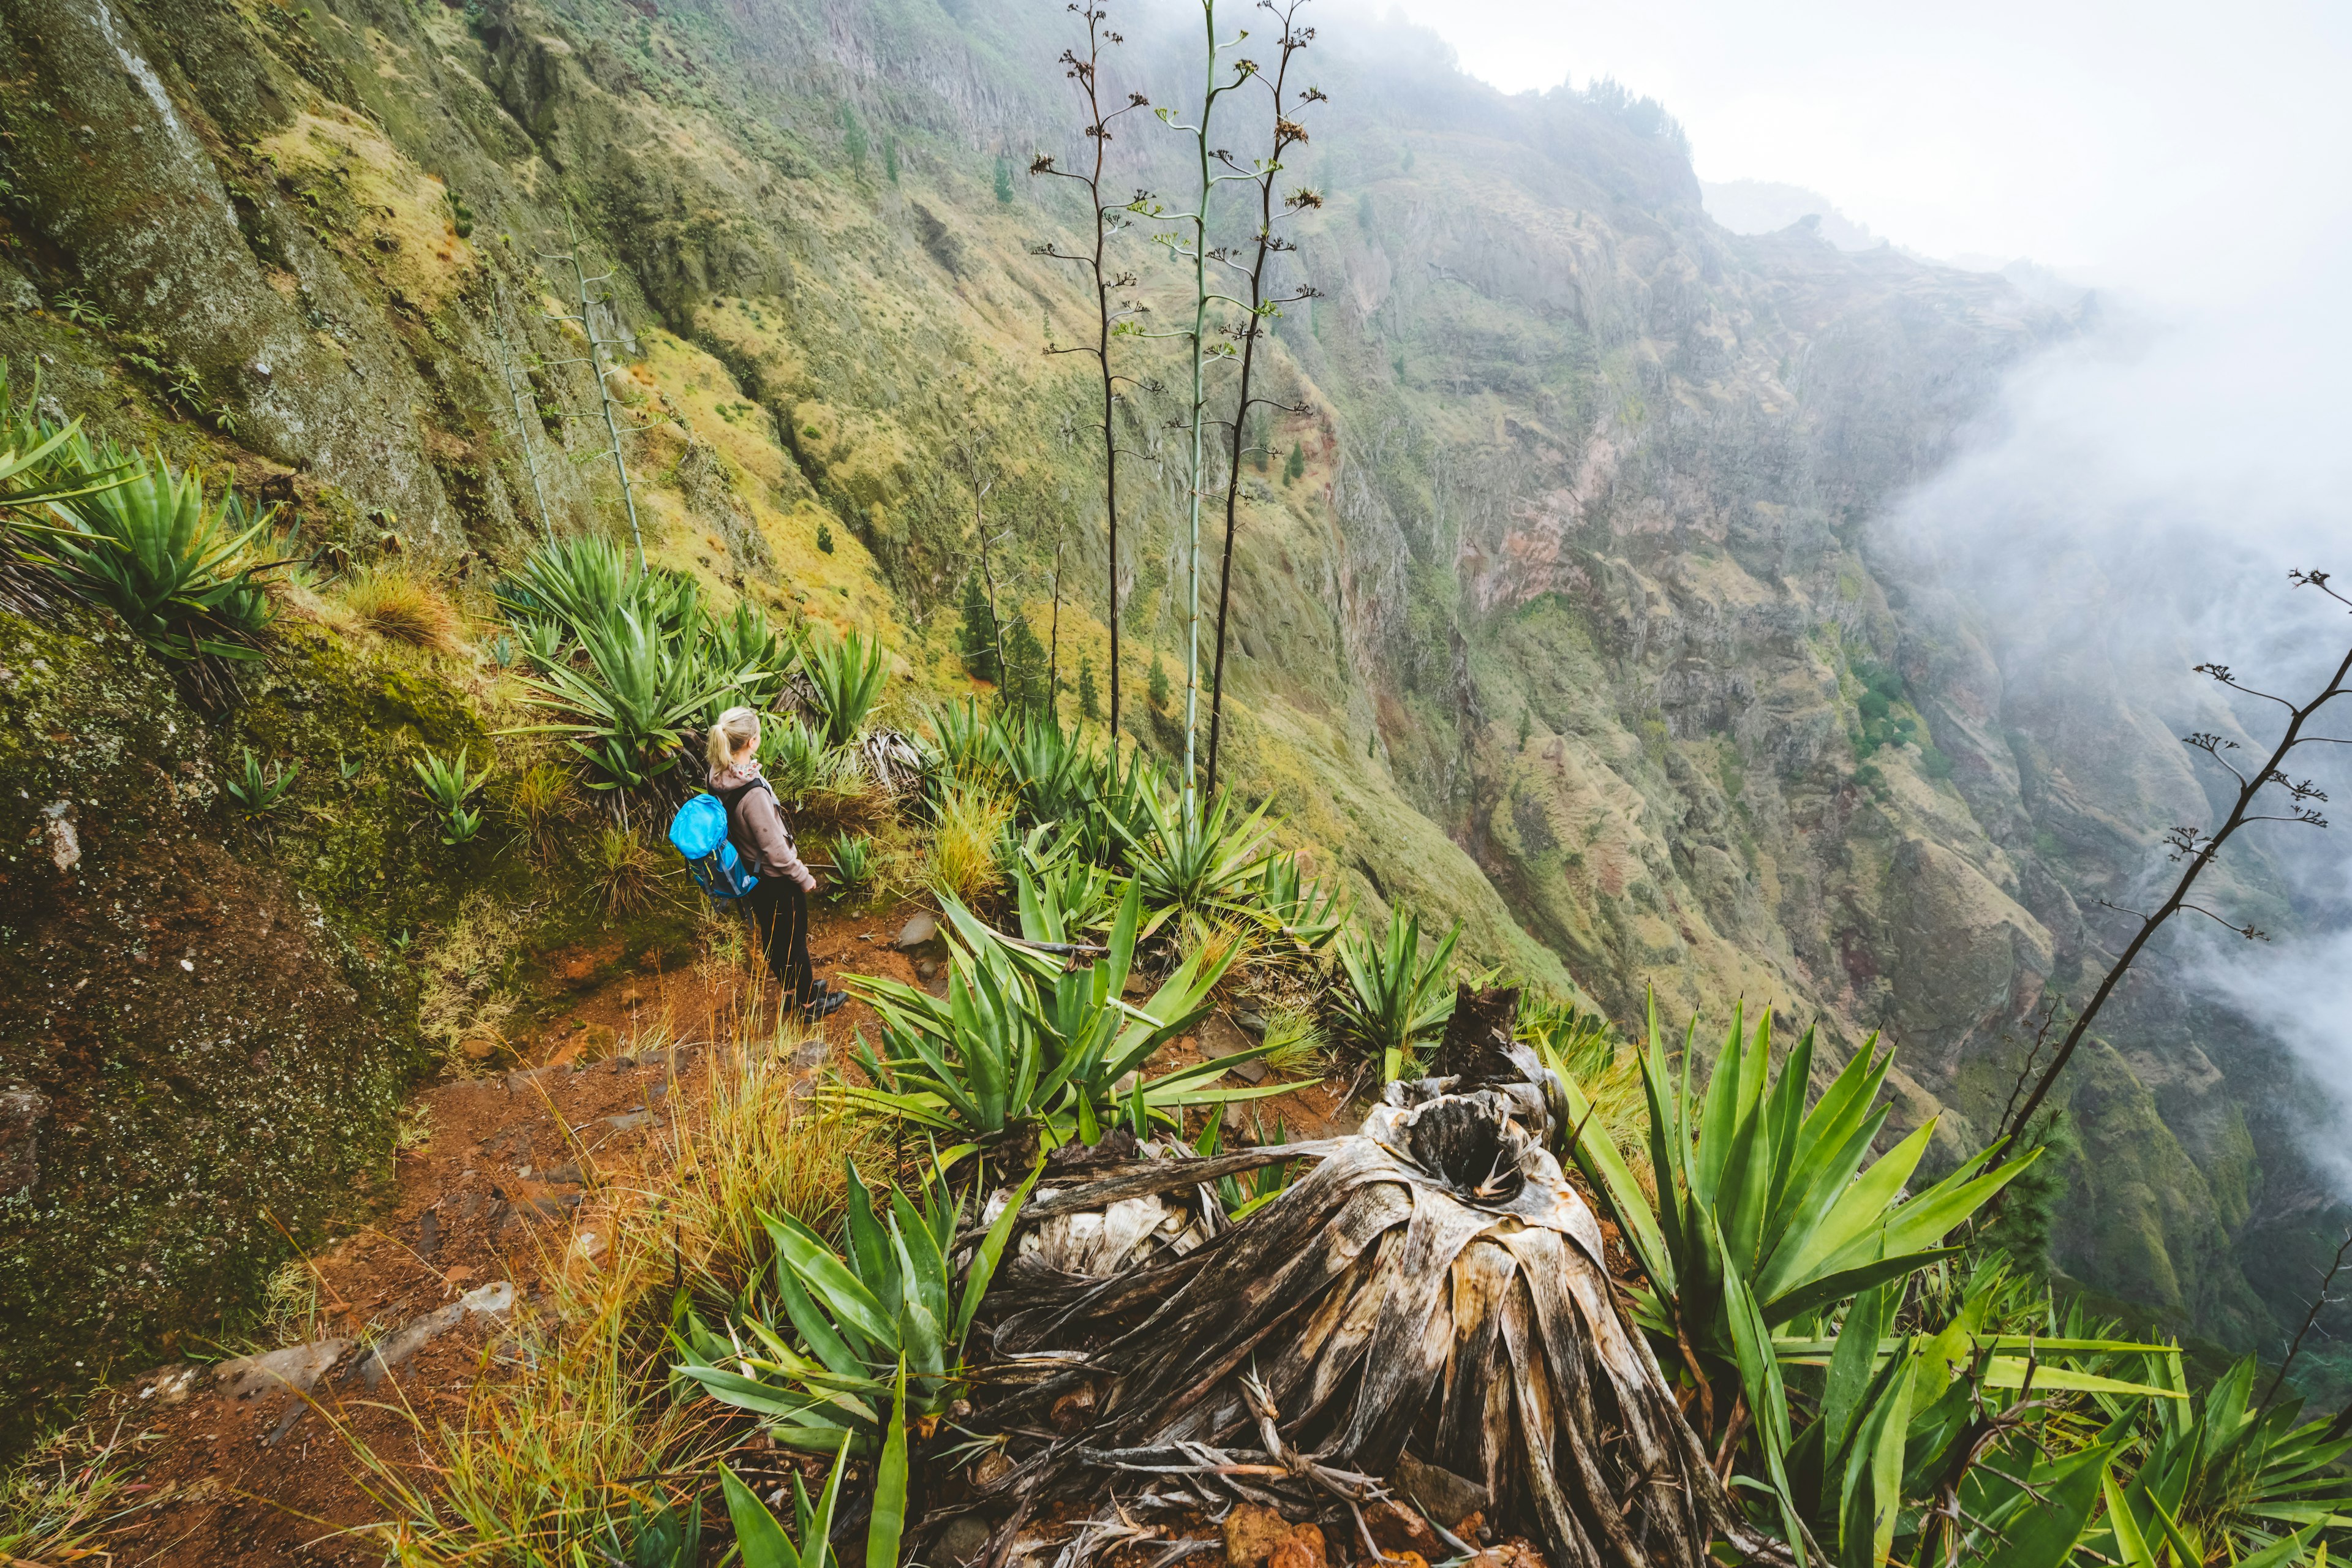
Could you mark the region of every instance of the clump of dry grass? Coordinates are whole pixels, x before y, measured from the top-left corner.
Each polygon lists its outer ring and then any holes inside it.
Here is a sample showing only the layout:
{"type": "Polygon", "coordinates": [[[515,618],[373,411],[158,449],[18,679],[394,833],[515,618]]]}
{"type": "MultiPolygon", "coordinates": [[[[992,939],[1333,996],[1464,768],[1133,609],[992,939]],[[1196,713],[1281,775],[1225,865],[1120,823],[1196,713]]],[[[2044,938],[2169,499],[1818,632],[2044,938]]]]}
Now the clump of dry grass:
{"type": "Polygon", "coordinates": [[[1001,885],[1004,875],[998,860],[998,847],[1013,817],[1012,805],[1003,797],[978,786],[959,784],[947,789],[940,798],[936,828],[929,853],[929,879],[935,888],[950,893],[968,905],[987,898],[1001,885]]]}
{"type": "Polygon", "coordinates": [[[458,616],[449,603],[428,581],[403,568],[377,566],[362,570],[347,586],[341,595],[343,608],[358,625],[384,639],[434,651],[446,651],[457,646],[458,616]]]}
{"type": "Polygon", "coordinates": [[[93,1423],[65,1428],[52,1434],[0,1477],[0,1563],[66,1562],[110,1557],[100,1539],[146,1503],[135,1500],[126,1489],[138,1477],[140,1443],[163,1440],[160,1435],[126,1434],[121,1421],[108,1433],[93,1423]]]}
{"type": "Polygon", "coordinates": [[[1263,1060],[1270,1072],[1286,1079],[1321,1075],[1329,1046],[1313,1012],[1304,1007],[1283,1006],[1267,1013],[1263,1041],[1269,1048],[1263,1060]]]}
{"type": "Polygon", "coordinates": [[[653,848],[632,829],[606,824],[585,845],[585,881],[608,914],[619,915],[635,912],[649,904],[658,880],[661,862],[653,848]]]}
{"type": "MultiPolygon", "coordinates": [[[[552,1297],[535,1318],[519,1321],[495,1374],[476,1382],[457,1418],[430,1426],[414,1408],[407,1415],[425,1459],[375,1449],[343,1425],[367,1488],[389,1517],[373,1530],[394,1562],[415,1565],[591,1563],[625,1549],[629,1511],[682,1506],[731,1438],[723,1413],[709,1401],[677,1399],[668,1386],[667,1324],[677,1285],[715,1305],[733,1300],[772,1255],[758,1214],[793,1215],[823,1230],[837,1226],[845,1199],[845,1159],[883,1152],[868,1133],[820,1115],[796,1098],[788,1062],[798,1027],[788,1020],[774,1037],[749,1028],[716,1048],[704,1075],[674,1082],[668,1100],[677,1110],[635,1188],[609,1189],[611,1208],[591,1223],[611,1244],[593,1259],[577,1253],[548,1259],[543,1274],[552,1297]]],[[[762,1016],[755,999],[737,1021],[746,1024],[762,1016]]]]}
{"type": "Polygon", "coordinates": [[[699,1125],[682,1132],[675,1122],[667,1140],[658,1202],[633,1211],[636,1245],[675,1254],[684,1273],[713,1300],[730,1300],[773,1254],[759,1213],[796,1215],[822,1232],[838,1224],[846,1198],[845,1160],[880,1152],[873,1131],[792,1100],[789,1059],[802,1035],[788,1007],[772,1042],[738,1050],[711,1064],[701,1100],[699,1125]]]}
{"type": "Polygon", "coordinates": [[[571,771],[557,763],[545,762],[514,772],[506,795],[506,812],[528,853],[543,863],[555,854],[575,811],[577,800],[571,771]]]}

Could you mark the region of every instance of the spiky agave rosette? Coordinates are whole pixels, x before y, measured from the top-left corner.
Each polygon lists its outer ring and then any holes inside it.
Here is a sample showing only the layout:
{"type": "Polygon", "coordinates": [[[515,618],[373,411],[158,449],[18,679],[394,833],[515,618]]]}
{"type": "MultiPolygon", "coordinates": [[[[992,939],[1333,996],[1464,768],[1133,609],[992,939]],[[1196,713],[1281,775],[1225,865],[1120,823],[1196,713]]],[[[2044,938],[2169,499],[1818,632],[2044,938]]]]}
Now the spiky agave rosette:
{"type": "Polygon", "coordinates": [[[987,1489],[1023,1500],[1001,1537],[1038,1500],[1098,1497],[1109,1483],[1192,1493],[1205,1504],[1250,1496],[1346,1524],[1406,1454],[1485,1485],[1490,1525],[1542,1540],[1554,1564],[1700,1565],[1718,1535],[1752,1558],[1787,1560],[1786,1550],[1745,1527],[1643,1342],[1618,1310],[1597,1219],[1542,1145],[1549,1096],[1530,1081],[1486,1088],[1465,1089],[1466,1077],[1393,1084],[1356,1136],[1320,1146],[1329,1156],[1273,1204],[1198,1248],[1067,1294],[1047,1289],[999,1327],[1000,1352],[1085,1352],[1084,1365],[1044,1380],[1013,1402],[1045,1408],[1083,1391],[1097,1412],[1084,1429],[1032,1453],[987,1489]]]}

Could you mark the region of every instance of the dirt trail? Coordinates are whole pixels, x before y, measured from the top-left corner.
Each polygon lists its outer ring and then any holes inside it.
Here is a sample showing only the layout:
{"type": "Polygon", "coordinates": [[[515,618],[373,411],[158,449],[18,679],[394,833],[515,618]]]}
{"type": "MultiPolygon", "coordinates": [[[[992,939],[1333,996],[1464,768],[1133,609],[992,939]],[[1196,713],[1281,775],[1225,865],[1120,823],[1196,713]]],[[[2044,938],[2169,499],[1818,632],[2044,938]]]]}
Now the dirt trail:
{"type": "MultiPolygon", "coordinates": [[[[698,968],[630,974],[566,996],[567,984],[608,967],[595,952],[557,955],[548,968],[548,1000],[563,1003],[510,1042],[517,1064],[506,1070],[423,1089],[407,1113],[424,1137],[398,1156],[395,1194],[366,1225],[314,1257],[320,1302],[303,1345],[278,1352],[267,1367],[246,1362],[163,1368],[102,1396],[92,1413],[101,1428],[149,1434],[139,1486],[158,1498],[106,1543],[119,1563],[194,1568],[203,1564],[379,1563],[381,1549],[347,1532],[385,1515],[358,1482],[348,1447],[288,1384],[298,1383],[380,1453],[414,1458],[417,1448],[401,1401],[431,1425],[458,1413],[499,1335],[545,1295],[546,1270],[603,1251],[610,1237],[599,1184],[626,1184],[677,1100],[691,1106],[716,1040],[734,1038],[745,997],[740,974],[698,968]]],[[[912,962],[890,946],[905,913],[819,917],[811,943],[821,973],[862,973],[918,981],[912,962]]],[[[878,1034],[870,1010],[853,1002],[798,1052],[793,1066],[812,1071],[863,1028],[878,1034]]]]}
{"type": "MultiPolygon", "coordinates": [[[[191,1568],[269,1563],[380,1563],[381,1546],[352,1531],[386,1516],[320,1409],[331,1411],[380,1455],[422,1458],[404,1403],[428,1428],[461,1414],[477,1377],[499,1375],[499,1342],[516,1318],[545,1300],[549,1268],[591,1265],[611,1236],[601,1186],[627,1187],[677,1103],[695,1105],[717,1041],[740,1039],[741,975],[710,967],[629,974],[566,995],[566,987],[610,970],[610,955],[584,950],[550,963],[541,1022],[510,1042],[517,1064],[504,1071],[423,1089],[407,1114],[423,1134],[397,1158],[395,1194],[369,1223],[313,1258],[320,1301],[302,1340],[267,1360],[165,1367],[101,1395],[90,1414],[100,1429],[144,1434],[137,1487],[149,1501],[105,1543],[118,1563],[191,1568]]],[[[811,943],[820,974],[874,973],[943,990],[937,962],[899,952],[892,944],[911,908],[882,914],[818,916],[811,943]]],[[[879,1038],[871,1010],[853,1001],[794,1053],[793,1068],[807,1073],[846,1057],[855,1032],[879,1038]]],[[[1339,1108],[1331,1090],[1307,1087],[1251,1107],[1269,1128],[1279,1115],[1296,1138],[1326,1134],[1339,1108]]],[[[1156,1068],[1236,1049],[1241,1032],[1222,1015],[1162,1055],[1156,1068]]]]}

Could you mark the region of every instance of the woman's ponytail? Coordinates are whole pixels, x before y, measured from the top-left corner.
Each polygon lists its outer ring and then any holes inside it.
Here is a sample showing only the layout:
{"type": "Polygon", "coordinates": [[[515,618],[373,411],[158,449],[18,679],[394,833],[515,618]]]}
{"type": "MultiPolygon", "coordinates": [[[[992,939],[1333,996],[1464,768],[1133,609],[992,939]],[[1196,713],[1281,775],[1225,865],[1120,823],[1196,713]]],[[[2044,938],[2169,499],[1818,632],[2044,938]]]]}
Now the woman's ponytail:
{"type": "Polygon", "coordinates": [[[715,773],[732,765],[738,754],[747,747],[756,748],[761,733],[761,722],[758,713],[749,707],[738,706],[725,710],[709,731],[707,742],[707,759],[710,771],[715,773]]]}

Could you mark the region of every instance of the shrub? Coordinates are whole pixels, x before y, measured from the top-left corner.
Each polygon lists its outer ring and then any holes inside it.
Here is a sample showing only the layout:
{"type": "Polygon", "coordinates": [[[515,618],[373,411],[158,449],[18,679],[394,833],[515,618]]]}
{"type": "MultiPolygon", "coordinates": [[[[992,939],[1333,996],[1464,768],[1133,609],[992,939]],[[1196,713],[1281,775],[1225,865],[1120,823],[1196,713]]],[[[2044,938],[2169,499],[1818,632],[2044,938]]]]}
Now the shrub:
{"type": "Polygon", "coordinates": [[[1003,882],[1003,871],[998,861],[998,846],[1013,818],[1012,807],[1003,797],[977,785],[950,786],[940,797],[929,872],[934,887],[970,905],[993,894],[1003,882]]]}
{"type": "Polygon", "coordinates": [[[361,626],[386,640],[436,651],[446,651],[457,644],[457,616],[446,601],[427,581],[399,568],[372,567],[359,574],[342,593],[343,605],[361,626]]]}

